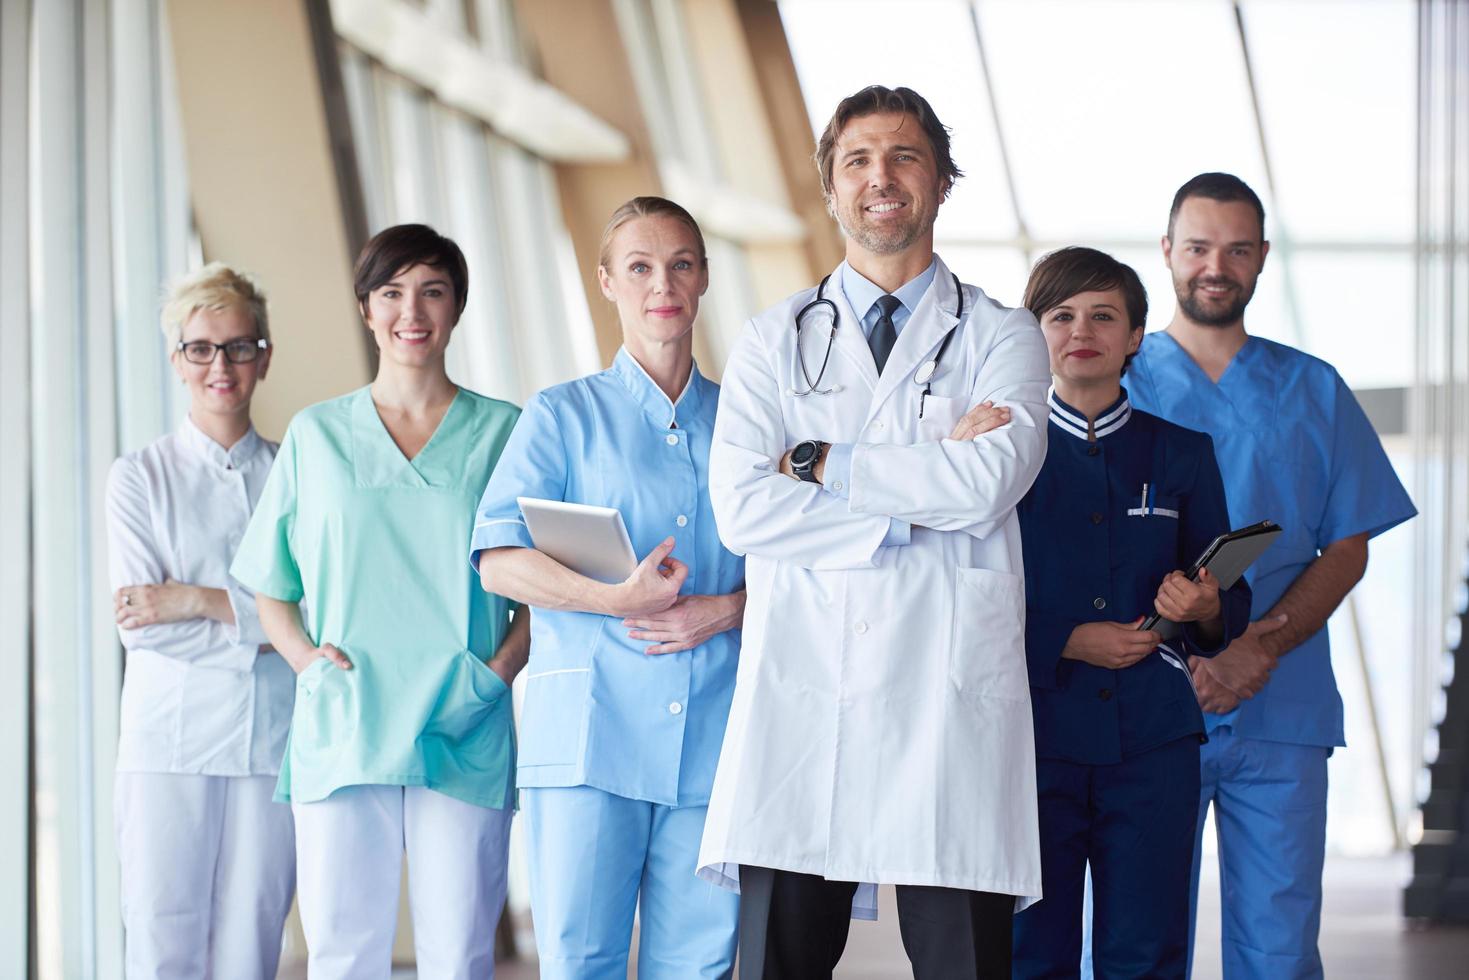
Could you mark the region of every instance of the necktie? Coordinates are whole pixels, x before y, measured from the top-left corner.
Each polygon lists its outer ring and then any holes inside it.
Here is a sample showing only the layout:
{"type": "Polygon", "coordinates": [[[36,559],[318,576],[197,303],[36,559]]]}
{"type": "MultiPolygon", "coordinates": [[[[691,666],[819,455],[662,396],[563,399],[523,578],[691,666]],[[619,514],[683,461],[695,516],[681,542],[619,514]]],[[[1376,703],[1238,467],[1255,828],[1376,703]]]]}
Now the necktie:
{"type": "Polygon", "coordinates": [[[896,327],[892,317],[893,312],[901,305],[901,301],[891,294],[880,297],[876,302],[880,315],[867,339],[879,374],[881,374],[896,341],[896,327]]]}

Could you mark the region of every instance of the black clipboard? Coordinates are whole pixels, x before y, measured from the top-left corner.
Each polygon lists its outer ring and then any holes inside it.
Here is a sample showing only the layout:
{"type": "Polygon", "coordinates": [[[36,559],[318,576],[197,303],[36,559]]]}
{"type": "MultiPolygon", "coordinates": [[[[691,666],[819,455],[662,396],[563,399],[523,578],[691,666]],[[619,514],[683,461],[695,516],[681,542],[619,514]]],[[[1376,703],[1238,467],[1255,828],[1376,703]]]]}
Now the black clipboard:
{"type": "MultiPolygon", "coordinates": [[[[1232,587],[1249,567],[1282,534],[1282,528],[1274,522],[1268,520],[1223,534],[1214,539],[1199,557],[1187,573],[1189,580],[1196,580],[1201,570],[1207,568],[1218,581],[1221,590],[1232,587]]],[[[1179,627],[1156,612],[1144,620],[1137,628],[1141,630],[1157,629],[1166,640],[1177,635],[1179,627]]]]}

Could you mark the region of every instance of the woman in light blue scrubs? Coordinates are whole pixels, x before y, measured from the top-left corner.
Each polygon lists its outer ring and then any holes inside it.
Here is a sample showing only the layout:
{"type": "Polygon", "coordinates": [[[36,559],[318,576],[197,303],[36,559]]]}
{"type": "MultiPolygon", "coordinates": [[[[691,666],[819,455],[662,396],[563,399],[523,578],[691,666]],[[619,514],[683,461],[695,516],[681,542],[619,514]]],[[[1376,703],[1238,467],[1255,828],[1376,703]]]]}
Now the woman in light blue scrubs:
{"type": "Polygon", "coordinates": [[[485,589],[534,606],[517,769],[530,858],[532,907],[542,978],[625,978],[635,911],[640,912],[638,975],[643,978],[726,977],[733,967],[739,898],[695,878],[697,853],[734,684],[744,603],[744,561],[721,545],[707,494],[708,459],[719,388],[700,374],[692,358],[692,326],[709,279],[704,243],[696,222],[682,207],[659,197],[637,197],[615,211],[604,233],[598,275],[603,294],[617,305],[624,341],[609,370],[540,392],[527,405],[483,494],[470,547],[485,589]],[[535,548],[515,499],[523,496],[615,507],[620,511],[637,554],[646,556],[628,580],[610,586],[579,575],[535,548]]]}

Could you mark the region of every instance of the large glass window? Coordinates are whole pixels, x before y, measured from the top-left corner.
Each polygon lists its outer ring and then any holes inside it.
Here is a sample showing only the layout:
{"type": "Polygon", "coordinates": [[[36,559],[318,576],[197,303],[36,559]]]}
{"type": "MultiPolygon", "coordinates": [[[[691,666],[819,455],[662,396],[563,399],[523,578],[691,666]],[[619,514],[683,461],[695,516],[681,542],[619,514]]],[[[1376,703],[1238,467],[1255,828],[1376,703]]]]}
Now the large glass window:
{"type": "MultiPolygon", "coordinates": [[[[1151,329],[1165,327],[1174,309],[1174,288],[1158,248],[1173,193],[1189,176],[1214,170],[1236,173],[1263,197],[1273,248],[1246,321],[1251,333],[1288,343],[1332,362],[1351,386],[1386,390],[1387,402],[1401,402],[1414,377],[1414,5],[1408,0],[1352,0],[1327,7],[1309,0],[1207,0],[1169,4],[1132,0],[856,0],[838,5],[807,0],[782,0],[780,7],[813,127],[819,133],[840,98],[874,82],[914,87],[952,128],[955,159],[967,173],[937,219],[936,248],[958,273],[1004,303],[1019,304],[1029,266],[1045,251],[1073,242],[1103,248],[1137,268],[1149,293],[1151,329]]],[[[1411,704],[1423,697],[1402,632],[1404,589],[1414,563],[1410,524],[1376,539],[1367,576],[1355,594],[1357,621],[1381,723],[1375,732],[1369,723],[1356,631],[1345,608],[1332,622],[1335,665],[1348,706],[1350,751],[1335,755],[1329,831],[1336,850],[1381,850],[1394,842],[1372,741],[1383,738],[1398,815],[1410,813],[1415,770],[1411,704]]],[[[1415,460],[1389,431],[1388,444],[1404,481],[1414,493],[1415,460]]]]}
{"type": "MultiPolygon", "coordinates": [[[[483,393],[520,402],[537,390],[597,368],[590,318],[576,274],[548,163],[494,132],[489,125],[435,99],[433,95],[342,40],[339,55],[370,233],[398,223],[428,223],[461,245],[470,269],[469,301],[448,351],[450,372],[457,381],[483,393]]],[[[502,48],[508,10],[497,4],[480,4],[476,44],[502,48]]]]}

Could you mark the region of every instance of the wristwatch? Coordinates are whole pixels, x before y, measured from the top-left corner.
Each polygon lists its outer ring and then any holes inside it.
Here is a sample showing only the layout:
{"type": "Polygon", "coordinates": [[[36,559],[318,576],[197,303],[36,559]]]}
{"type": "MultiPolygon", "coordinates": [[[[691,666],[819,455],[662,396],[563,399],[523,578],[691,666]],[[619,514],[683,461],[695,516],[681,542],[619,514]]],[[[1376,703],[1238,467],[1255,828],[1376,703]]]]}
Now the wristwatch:
{"type": "Polygon", "coordinates": [[[792,450],[790,460],[793,473],[802,481],[815,483],[819,482],[815,473],[815,468],[822,456],[828,444],[817,440],[807,440],[797,444],[792,450]]]}

